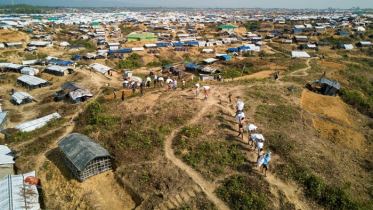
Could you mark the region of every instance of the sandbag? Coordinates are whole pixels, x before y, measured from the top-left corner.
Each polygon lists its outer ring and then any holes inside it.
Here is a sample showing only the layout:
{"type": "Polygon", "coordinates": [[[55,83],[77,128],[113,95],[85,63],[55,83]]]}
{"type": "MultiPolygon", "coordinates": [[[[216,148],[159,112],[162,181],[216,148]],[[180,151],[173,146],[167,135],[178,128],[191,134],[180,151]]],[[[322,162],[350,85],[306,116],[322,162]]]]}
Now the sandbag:
{"type": "Polygon", "coordinates": [[[258,127],[253,124],[249,124],[246,128],[248,131],[252,131],[251,132],[256,130],[257,128],[258,127]]]}
{"type": "Polygon", "coordinates": [[[243,110],[244,106],[244,102],[240,101],[237,101],[237,105],[236,106],[237,110],[243,110]]]}

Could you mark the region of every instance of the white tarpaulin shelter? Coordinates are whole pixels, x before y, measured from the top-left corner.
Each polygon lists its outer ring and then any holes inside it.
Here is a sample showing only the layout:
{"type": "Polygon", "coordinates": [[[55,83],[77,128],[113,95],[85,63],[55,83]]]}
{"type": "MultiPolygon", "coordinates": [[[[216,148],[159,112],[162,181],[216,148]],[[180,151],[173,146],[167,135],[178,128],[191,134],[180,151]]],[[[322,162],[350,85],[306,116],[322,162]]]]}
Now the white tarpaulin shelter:
{"type": "Polygon", "coordinates": [[[56,111],[55,113],[45,116],[41,118],[37,119],[27,122],[19,124],[11,128],[19,130],[23,132],[27,132],[35,130],[35,129],[43,127],[45,125],[51,120],[55,118],[59,118],[61,117],[56,111]]]}
{"type": "Polygon", "coordinates": [[[293,51],[291,52],[292,58],[300,58],[304,57],[306,58],[310,58],[310,56],[307,52],[297,51],[293,51]]]}
{"type": "Polygon", "coordinates": [[[258,127],[253,124],[250,124],[245,128],[249,131],[255,131],[257,128],[258,127]]]}
{"type": "Polygon", "coordinates": [[[8,175],[0,180],[0,209],[5,210],[20,210],[24,209],[33,210],[39,210],[40,208],[39,199],[39,195],[36,186],[25,182],[25,179],[30,176],[35,177],[35,171],[24,174],[14,175],[8,175]]]}

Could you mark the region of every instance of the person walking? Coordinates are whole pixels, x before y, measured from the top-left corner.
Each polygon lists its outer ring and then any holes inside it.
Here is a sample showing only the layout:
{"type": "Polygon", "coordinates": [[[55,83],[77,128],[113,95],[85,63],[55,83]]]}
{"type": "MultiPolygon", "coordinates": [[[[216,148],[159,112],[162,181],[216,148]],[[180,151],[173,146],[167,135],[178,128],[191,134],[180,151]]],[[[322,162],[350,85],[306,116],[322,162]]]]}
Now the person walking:
{"type": "Polygon", "coordinates": [[[239,124],[238,136],[236,137],[239,137],[241,135],[242,140],[243,138],[243,122],[244,118],[240,117],[239,120],[238,126],[239,124]]]}
{"type": "Polygon", "coordinates": [[[182,90],[186,89],[185,88],[185,81],[186,80],[182,79],[182,90]]]}
{"type": "Polygon", "coordinates": [[[232,93],[230,91],[228,96],[229,100],[229,103],[233,102],[232,101],[232,93]]]}
{"type": "Polygon", "coordinates": [[[196,90],[196,98],[199,94],[199,89],[200,87],[199,83],[197,83],[195,84],[196,90]]]}
{"type": "Polygon", "coordinates": [[[123,102],[125,99],[125,94],[123,90],[122,93],[121,98],[123,102]]]}
{"type": "Polygon", "coordinates": [[[264,159],[262,173],[264,173],[265,178],[266,176],[266,172],[268,169],[268,165],[271,159],[271,152],[268,152],[264,157],[264,159]]]}
{"type": "Polygon", "coordinates": [[[72,116],[70,119],[70,125],[73,125],[74,122],[72,116]]]}
{"type": "Polygon", "coordinates": [[[177,80],[175,79],[174,78],[173,85],[174,90],[178,89],[177,88],[177,80]]]}
{"type": "Polygon", "coordinates": [[[209,95],[209,90],[211,89],[207,86],[206,88],[204,85],[204,88],[205,98],[203,98],[207,100],[209,95]]]}
{"type": "Polygon", "coordinates": [[[114,88],[113,92],[114,98],[115,100],[117,96],[116,95],[116,90],[114,88]]]}
{"type": "Polygon", "coordinates": [[[171,80],[168,84],[168,91],[171,91],[171,80]]]}
{"type": "Polygon", "coordinates": [[[143,90],[144,92],[144,86],[143,81],[140,85],[140,92],[142,96],[144,94],[143,90]]]}
{"type": "Polygon", "coordinates": [[[263,148],[260,148],[258,152],[257,163],[259,160],[264,154],[263,148]]]}

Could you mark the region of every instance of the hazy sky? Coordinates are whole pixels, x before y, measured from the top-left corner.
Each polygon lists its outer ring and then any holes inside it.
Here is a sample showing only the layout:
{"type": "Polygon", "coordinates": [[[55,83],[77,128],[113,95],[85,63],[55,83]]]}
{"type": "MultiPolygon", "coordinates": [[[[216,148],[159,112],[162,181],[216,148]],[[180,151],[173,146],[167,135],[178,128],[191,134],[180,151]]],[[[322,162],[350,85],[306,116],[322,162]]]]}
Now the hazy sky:
{"type": "MultiPolygon", "coordinates": [[[[346,9],[354,7],[367,8],[373,8],[373,0],[14,0],[14,4],[27,4],[49,6],[79,6],[96,7],[125,6],[129,7],[138,6],[142,6],[157,7],[161,6],[166,7],[192,7],[199,8],[197,7],[209,8],[221,7],[228,8],[253,8],[257,7],[266,8],[312,8],[321,9],[330,7],[337,8],[346,9]]],[[[0,4],[11,4],[12,0],[0,0],[0,4]]]]}

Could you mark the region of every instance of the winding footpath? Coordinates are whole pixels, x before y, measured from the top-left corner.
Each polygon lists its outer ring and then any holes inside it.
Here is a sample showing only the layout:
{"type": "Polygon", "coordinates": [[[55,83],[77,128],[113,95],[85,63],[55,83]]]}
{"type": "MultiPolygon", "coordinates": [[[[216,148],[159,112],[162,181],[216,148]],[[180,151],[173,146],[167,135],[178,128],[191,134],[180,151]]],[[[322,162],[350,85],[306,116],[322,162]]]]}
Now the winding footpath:
{"type": "MultiPolygon", "coordinates": [[[[186,164],[176,157],[172,148],[172,141],[183,126],[173,131],[170,136],[166,139],[165,144],[165,154],[166,158],[170,160],[171,162],[182,170],[186,172],[190,178],[192,178],[194,182],[200,186],[202,190],[206,195],[208,199],[212,201],[217,207],[218,209],[223,210],[228,210],[229,208],[223,201],[216,196],[214,192],[215,188],[215,183],[205,180],[200,173],[196,171],[191,167],[186,164]]],[[[189,124],[193,124],[202,117],[209,108],[214,102],[209,99],[209,101],[206,101],[207,105],[202,108],[189,122],[189,124]]]]}

